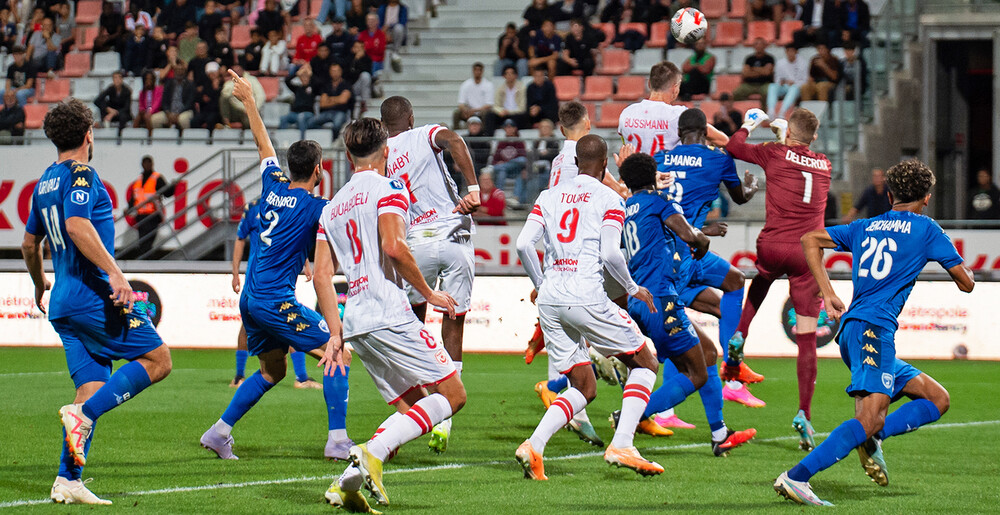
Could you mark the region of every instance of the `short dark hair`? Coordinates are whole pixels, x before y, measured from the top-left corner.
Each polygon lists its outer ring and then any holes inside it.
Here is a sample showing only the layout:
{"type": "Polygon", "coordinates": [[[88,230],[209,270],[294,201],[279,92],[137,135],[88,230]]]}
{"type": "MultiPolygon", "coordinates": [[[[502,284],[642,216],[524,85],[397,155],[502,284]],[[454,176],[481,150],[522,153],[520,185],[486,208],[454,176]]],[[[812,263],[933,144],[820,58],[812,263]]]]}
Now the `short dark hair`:
{"type": "Polygon", "coordinates": [[[355,158],[364,158],[372,155],[386,145],[388,137],[388,132],[380,120],[368,117],[364,117],[348,123],[343,133],[344,142],[348,153],[355,158]]]}
{"type": "Polygon", "coordinates": [[[577,101],[570,101],[560,105],[558,112],[558,119],[560,124],[565,128],[570,129],[576,127],[588,114],[585,106],[581,103],[577,101]]]}
{"type": "Polygon", "coordinates": [[[857,46],[857,45],[853,40],[849,40],[843,43],[843,49],[846,50],[856,50],[857,46]]]}
{"type": "Polygon", "coordinates": [[[382,123],[386,125],[395,127],[408,121],[409,116],[412,114],[412,105],[409,100],[402,96],[397,95],[388,98],[383,101],[380,107],[380,114],[382,123]]]}
{"type": "Polygon", "coordinates": [[[508,22],[505,27],[505,30],[508,29],[514,28],[515,29],[517,28],[515,23],[511,22],[508,22]]]}
{"type": "Polygon", "coordinates": [[[478,68],[482,69],[483,67],[484,69],[484,64],[481,62],[474,62],[472,66],[473,69],[478,68]]]}
{"type": "Polygon", "coordinates": [[[663,61],[653,66],[650,71],[649,80],[649,86],[652,91],[663,91],[673,86],[680,81],[682,75],[680,69],[674,64],[668,61],[663,61]]]}
{"type": "Polygon", "coordinates": [[[603,138],[594,134],[589,134],[579,139],[576,147],[578,164],[582,168],[585,163],[592,163],[605,160],[607,157],[607,144],[603,138]]]}
{"type": "Polygon", "coordinates": [[[57,148],[61,152],[73,150],[82,146],[93,125],[93,115],[89,108],[82,102],[75,98],[70,98],[57,104],[45,114],[43,124],[44,132],[57,148]]]}
{"type": "Polygon", "coordinates": [[[506,67],[505,65],[502,71],[502,75],[507,74],[505,73],[509,70],[513,70],[515,73],[516,75],[517,71],[517,70],[515,66],[507,65],[506,67]]]}
{"type": "Polygon", "coordinates": [[[937,181],[932,170],[918,159],[909,159],[892,166],[886,173],[886,182],[892,194],[894,201],[901,203],[907,203],[921,200],[927,196],[937,181]]]}
{"type": "Polygon", "coordinates": [[[320,164],[322,160],[322,148],[316,141],[310,140],[302,140],[294,143],[288,148],[287,157],[289,173],[292,181],[300,182],[308,180],[311,176],[316,166],[320,164]]]}
{"type": "Polygon", "coordinates": [[[798,51],[799,48],[798,47],[795,43],[790,43],[784,46],[785,49],[792,49],[798,51]]]}
{"type": "Polygon", "coordinates": [[[693,131],[707,132],[707,121],[706,116],[702,110],[697,108],[690,108],[682,112],[678,119],[677,125],[678,129],[678,136],[682,137],[685,133],[693,131]]]}
{"type": "Polygon", "coordinates": [[[656,160],[651,156],[644,153],[634,153],[624,160],[619,167],[619,175],[626,185],[631,191],[638,191],[654,185],[656,181],[656,160]]]}

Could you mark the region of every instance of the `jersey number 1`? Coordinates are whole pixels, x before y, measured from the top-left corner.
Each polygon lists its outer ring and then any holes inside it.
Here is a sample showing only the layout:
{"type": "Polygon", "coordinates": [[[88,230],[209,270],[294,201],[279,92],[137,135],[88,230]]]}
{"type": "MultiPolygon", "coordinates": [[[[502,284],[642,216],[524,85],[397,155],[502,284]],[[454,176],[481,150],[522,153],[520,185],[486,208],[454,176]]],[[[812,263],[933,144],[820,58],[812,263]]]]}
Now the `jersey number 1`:
{"type": "Polygon", "coordinates": [[[579,217],[579,213],[578,209],[574,208],[564,212],[559,224],[561,232],[556,235],[559,242],[566,243],[570,242],[575,239],[579,217]]]}

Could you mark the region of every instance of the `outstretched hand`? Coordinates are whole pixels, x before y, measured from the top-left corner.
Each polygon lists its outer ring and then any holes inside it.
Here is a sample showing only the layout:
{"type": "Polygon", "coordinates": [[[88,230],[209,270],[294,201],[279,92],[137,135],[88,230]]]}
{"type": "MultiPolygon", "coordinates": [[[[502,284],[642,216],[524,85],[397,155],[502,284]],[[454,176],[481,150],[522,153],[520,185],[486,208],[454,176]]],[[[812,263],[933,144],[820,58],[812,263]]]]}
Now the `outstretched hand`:
{"type": "Polygon", "coordinates": [[[635,147],[631,144],[624,144],[619,150],[619,152],[614,154],[614,159],[617,166],[621,166],[622,163],[630,156],[636,152],[635,147]]]}
{"type": "Polygon", "coordinates": [[[255,102],[251,85],[244,79],[231,69],[227,71],[230,75],[234,84],[233,95],[244,104],[245,107],[255,106],[255,102]]]}

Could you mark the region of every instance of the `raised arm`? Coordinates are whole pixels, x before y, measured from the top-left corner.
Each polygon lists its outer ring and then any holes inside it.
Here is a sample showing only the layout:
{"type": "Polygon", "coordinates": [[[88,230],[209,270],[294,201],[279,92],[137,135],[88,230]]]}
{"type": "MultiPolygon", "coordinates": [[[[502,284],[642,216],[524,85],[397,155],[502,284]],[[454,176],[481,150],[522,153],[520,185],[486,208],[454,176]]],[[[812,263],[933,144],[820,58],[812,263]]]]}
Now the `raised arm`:
{"type": "Polygon", "coordinates": [[[834,291],[827,271],[823,262],[824,250],[836,248],[837,245],[825,229],[810,232],[801,237],[801,242],[807,263],[811,272],[818,284],[825,301],[825,310],[838,321],[846,310],[846,306],[834,291]]]}
{"type": "Polygon", "coordinates": [[[456,207],[454,211],[464,214],[472,214],[480,205],[480,194],[478,182],[470,152],[463,138],[450,129],[439,129],[434,136],[434,143],[439,148],[449,150],[457,167],[468,185],[468,192],[456,207]]]}
{"type": "Polygon", "coordinates": [[[234,86],[233,93],[235,97],[243,103],[249,122],[252,133],[259,152],[260,161],[277,156],[270,139],[257,107],[254,97],[253,89],[249,82],[242,78],[232,70],[229,70],[234,86]]]}
{"type": "Polygon", "coordinates": [[[759,188],[759,186],[757,178],[747,170],[745,172],[743,180],[740,186],[726,188],[731,198],[736,204],[741,205],[751,200],[759,188]]]}
{"type": "Polygon", "coordinates": [[[406,239],[406,224],[403,217],[393,214],[380,214],[378,218],[378,228],[382,250],[386,256],[390,258],[397,272],[423,296],[429,304],[448,310],[448,316],[454,320],[456,302],[449,294],[439,291],[434,291],[426,282],[408,246],[406,239]]]}
{"type": "Polygon", "coordinates": [[[317,239],[315,253],[315,273],[314,288],[317,295],[320,311],[329,328],[330,336],[324,355],[319,364],[324,367],[324,375],[331,375],[334,367],[340,368],[341,373],[345,375],[343,353],[342,327],[337,300],[337,295],[332,282],[337,267],[336,258],[325,236],[322,232],[317,239]]]}

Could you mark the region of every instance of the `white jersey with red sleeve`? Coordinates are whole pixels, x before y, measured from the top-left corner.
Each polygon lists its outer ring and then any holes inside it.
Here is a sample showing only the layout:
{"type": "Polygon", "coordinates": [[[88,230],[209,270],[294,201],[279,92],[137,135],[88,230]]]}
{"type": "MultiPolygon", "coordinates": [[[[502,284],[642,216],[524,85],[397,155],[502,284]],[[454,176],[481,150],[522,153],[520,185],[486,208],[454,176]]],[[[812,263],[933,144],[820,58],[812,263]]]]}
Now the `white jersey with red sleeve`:
{"type": "Polygon", "coordinates": [[[440,240],[456,236],[467,236],[475,232],[471,216],[452,212],[461,200],[456,185],[445,165],[442,156],[443,149],[437,146],[435,138],[439,131],[447,129],[439,125],[426,125],[405,131],[388,139],[389,154],[387,165],[387,177],[394,179],[400,179],[409,191],[410,228],[408,234],[408,240],[411,246],[440,240]]]}
{"type": "Polygon", "coordinates": [[[678,105],[672,105],[664,102],[645,99],[625,107],[619,118],[618,132],[624,143],[635,145],[637,152],[653,155],[660,151],[669,151],[679,144],[679,138],[677,124],[679,117],[688,108],[678,105]]]}
{"type": "Polygon", "coordinates": [[[402,181],[389,179],[372,170],[356,172],[349,182],[343,186],[323,210],[319,221],[318,240],[328,242],[348,283],[348,300],[345,308],[343,332],[345,338],[407,323],[416,319],[402,286],[403,281],[387,257],[381,251],[378,227],[378,216],[386,214],[397,215],[407,222],[409,205],[407,190],[402,181]]]}
{"type": "Polygon", "coordinates": [[[576,147],[577,141],[573,140],[565,140],[559,154],[553,159],[550,173],[549,188],[554,187],[563,181],[567,181],[572,179],[578,175],[579,169],[576,163],[576,147]]]}
{"type": "Polygon", "coordinates": [[[603,287],[604,278],[601,254],[601,228],[605,225],[611,225],[621,229],[624,219],[624,202],[620,196],[595,178],[588,175],[578,175],[571,180],[563,181],[555,187],[544,191],[540,194],[526,223],[539,223],[543,225],[546,248],[544,279],[538,293],[537,303],[548,305],[565,306],[605,304],[608,300],[603,287]]]}

